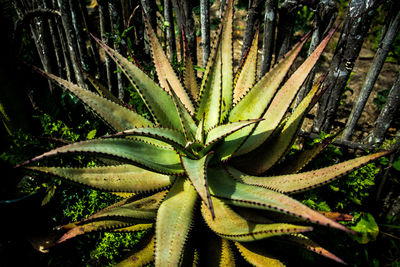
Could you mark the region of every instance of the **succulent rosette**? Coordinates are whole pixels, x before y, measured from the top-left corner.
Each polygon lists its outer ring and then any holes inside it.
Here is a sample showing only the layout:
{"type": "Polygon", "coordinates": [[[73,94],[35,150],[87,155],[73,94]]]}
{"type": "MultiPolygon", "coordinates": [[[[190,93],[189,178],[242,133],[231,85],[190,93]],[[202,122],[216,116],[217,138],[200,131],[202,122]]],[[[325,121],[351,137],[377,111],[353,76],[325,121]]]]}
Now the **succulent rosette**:
{"type": "Polygon", "coordinates": [[[268,254],[267,249],[258,245],[258,241],[275,237],[297,244],[339,262],[343,261],[308,238],[303,233],[312,231],[315,224],[333,228],[349,233],[354,231],[293,199],[290,195],[320,186],[389,153],[385,151],[368,155],[317,170],[299,172],[321,148],[309,153],[304,153],[270,175],[269,170],[283,160],[297,136],[305,115],[315,103],[321,92],[321,82],[317,83],[297,107],[291,113],[287,112],[297,92],[315,65],[332,35],[332,30],[308,58],[288,77],[288,72],[308,38],[303,38],[267,73],[257,81],[257,47],[258,33],[237,72],[233,72],[233,2],[227,1],[220,27],[199,87],[189,51],[185,45],[183,79],[178,78],[167,58],[154,31],[146,20],[147,32],[158,80],[154,81],[136,65],[94,37],[98,43],[117,64],[141,97],[151,114],[151,121],[123,105],[112,96],[104,97],[39,69],[42,74],[78,98],[105,121],[116,133],[108,136],[70,144],[52,150],[19,165],[32,170],[49,174],[89,187],[110,192],[122,192],[135,194],[83,220],[63,226],[67,231],[56,243],[62,242],[78,235],[97,230],[122,231],[136,231],[149,229],[149,235],[120,265],[142,265],[154,261],[156,266],[176,266],[188,260],[197,262],[203,258],[215,260],[214,265],[234,266],[234,247],[248,262],[257,266],[283,266],[282,262],[268,254]],[[69,154],[91,155],[112,159],[113,165],[77,168],[26,165],[48,157],[62,157],[69,154]],[[203,248],[191,239],[196,228],[207,237],[203,248]],[[204,247],[218,248],[213,250],[204,247]]]}

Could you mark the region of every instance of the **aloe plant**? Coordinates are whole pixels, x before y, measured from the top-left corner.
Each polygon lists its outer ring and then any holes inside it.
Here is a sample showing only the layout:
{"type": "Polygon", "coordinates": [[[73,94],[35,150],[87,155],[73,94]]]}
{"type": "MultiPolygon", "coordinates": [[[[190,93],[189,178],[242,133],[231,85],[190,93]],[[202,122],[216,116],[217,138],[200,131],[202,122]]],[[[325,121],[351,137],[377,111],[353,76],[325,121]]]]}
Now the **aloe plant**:
{"type": "Polygon", "coordinates": [[[333,30],[291,76],[284,79],[307,39],[307,35],[269,72],[256,81],[257,40],[258,33],[237,72],[233,72],[232,40],[233,2],[228,0],[219,31],[199,87],[189,52],[185,45],[183,80],[179,79],[167,59],[154,31],[146,20],[148,35],[158,79],[158,84],[134,64],[93,36],[97,42],[115,61],[140,95],[153,117],[150,121],[112,98],[106,98],[39,69],[36,70],[77,97],[108,123],[116,133],[99,138],[70,144],[54,149],[18,165],[38,172],[50,174],[81,185],[116,193],[130,193],[121,201],[81,221],[62,226],[66,232],[55,243],[60,243],[78,235],[98,230],[119,231],[131,231],[148,230],[150,234],[120,265],[142,265],[154,261],[156,266],[176,266],[185,261],[216,259],[213,263],[222,266],[234,266],[234,247],[250,264],[264,266],[283,266],[282,262],[272,256],[255,242],[272,237],[291,242],[339,262],[343,261],[302,234],[313,230],[314,223],[353,234],[352,230],[295,200],[290,195],[317,187],[391,152],[385,151],[361,157],[314,171],[299,172],[320,149],[316,149],[311,153],[304,153],[287,168],[276,168],[272,176],[271,168],[281,162],[295,139],[304,117],[321,94],[321,82],[317,83],[310,92],[291,114],[287,115],[292,100],[314,66],[332,36],[333,30]],[[90,155],[112,159],[110,165],[82,168],[42,166],[32,166],[32,162],[55,156],[62,157],[69,154],[90,155]],[[209,243],[201,249],[189,241],[197,230],[205,234],[209,243]]]}

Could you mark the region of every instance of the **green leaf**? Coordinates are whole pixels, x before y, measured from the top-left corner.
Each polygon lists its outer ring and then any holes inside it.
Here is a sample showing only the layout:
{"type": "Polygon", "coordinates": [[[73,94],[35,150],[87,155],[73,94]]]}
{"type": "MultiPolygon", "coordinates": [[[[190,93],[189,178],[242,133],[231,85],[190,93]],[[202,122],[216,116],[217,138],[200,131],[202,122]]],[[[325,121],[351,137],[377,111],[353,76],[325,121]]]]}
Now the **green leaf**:
{"type": "Polygon", "coordinates": [[[49,157],[65,154],[76,154],[80,155],[85,154],[97,154],[103,157],[108,157],[121,160],[157,172],[167,174],[178,174],[183,173],[183,171],[178,154],[173,150],[168,148],[155,146],[151,144],[138,140],[125,139],[121,138],[108,138],[106,139],[96,139],[78,142],[58,148],[54,149],[32,159],[15,166],[18,167],[49,157]]]}
{"type": "Polygon", "coordinates": [[[208,171],[208,181],[211,195],[222,199],[230,204],[242,207],[253,208],[273,211],[286,214],[298,218],[322,225],[342,230],[349,233],[354,233],[342,225],[334,221],[327,218],[321,214],[311,209],[299,202],[283,194],[261,187],[243,184],[231,178],[225,170],[209,168],[208,171]]]}
{"type": "Polygon", "coordinates": [[[202,238],[207,241],[204,246],[202,251],[205,252],[201,254],[202,256],[201,261],[204,266],[217,266],[221,267],[230,266],[234,267],[236,266],[235,262],[234,253],[231,247],[229,240],[220,237],[216,235],[210,231],[202,233],[202,238]]]}
{"type": "Polygon", "coordinates": [[[92,130],[88,133],[86,138],[89,140],[93,139],[96,135],[97,131],[95,128],[94,130],[92,130]]]}
{"type": "Polygon", "coordinates": [[[169,128],[151,127],[153,128],[136,128],[117,133],[110,136],[109,137],[132,136],[142,136],[151,138],[170,144],[174,147],[179,147],[182,151],[186,144],[186,140],[184,135],[180,132],[169,128]]]}
{"type": "MultiPolygon", "coordinates": [[[[285,58],[281,61],[269,72],[260,79],[254,86],[232,109],[229,115],[228,120],[231,122],[236,122],[242,120],[261,118],[271,100],[297,56],[305,42],[304,41],[291,50],[285,58]]],[[[221,156],[222,160],[228,159],[241,145],[252,131],[255,126],[251,126],[243,129],[227,137],[224,145],[221,150],[226,152],[221,156]]]]}
{"type": "Polygon", "coordinates": [[[203,76],[202,84],[200,89],[199,104],[198,108],[196,111],[196,117],[199,122],[204,117],[204,126],[205,132],[212,128],[219,124],[221,112],[222,86],[221,81],[222,77],[221,62],[221,53],[216,51],[221,49],[221,45],[219,40],[218,40],[216,49],[217,50],[210,54],[209,61],[207,66],[206,71],[203,76]]]}
{"type": "Polygon", "coordinates": [[[159,86],[148,76],[130,61],[103,43],[98,39],[92,35],[92,36],[117,64],[140,95],[155,120],[165,127],[175,128],[181,130],[181,124],[177,110],[170,94],[159,86]]]}
{"type": "MultiPolygon", "coordinates": [[[[180,118],[181,124],[183,131],[186,140],[190,140],[194,142],[197,129],[197,127],[193,119],[177,96],[173,90],[171,88],[171,93],[173,97],[174,103],[178,112],[180,118]]],[[[169,82],[167,81],[168,86],[170,86],[169,82]]]]}
{"type": "Polygon", "coordinates": [[[29,169],[53,175],[84,185],[94,188],[111,192],[146,192],[167,187],[171,185],[175,178],[174,176],[170,176],[148,171],[132,165],[126,164],[120,165],[79,168],[65,167],[26,167],[29,169]]]}
{"type": "Polygon", "coordinates": [[[394,161],[392,167],[393,165],[393,169],[394,168],[398,171],[400,171],[400,157],[396,157],[398,158],[394,161]]]}
{"type": "Polygon", "coordinates": [[[254,242],[249,242],[243,243],[235,242],[235,244],[238,249],[240,253],[245,259],[248,262],[254,266],[259,266],[280,267],[284,267],[285,265],[280,261],[265,251],[265,246],[263,243],[262,245],[254,242]]]}
{"type": "Polygon", "coordinates": [[[282,235],[295,232],[300,232],[311,231],[312,227],[303,226],[280,223],[266,224],[257,224],[245,219],[236,213],[220,200],[212,196],[212,200],[215,208],[215,217],[213,217],[209,209],[202,202],[202,214],[207,224],[215,233],[224,238],[235,241],[249,242],[266,238],[273,236],[282,235]]]}
{"type": "Polygon", "coordinates": [[[55,83],[60,86],[64,89],[70,92],[88,106],[96,113],[101,117],[112,127],[117,131],[121,131],[137,127],[148,127],[153,125],[152,123],[137,113],[113,102],[94,93],[80,87],[72,83],[55,76],[40,69],[34,67],[34,70],[38,72],[55,83]]]}
{"type": "Polygon", "coordinates": [[[135,245],[135,248],[128,255],[125,259],[116,265],[116,267],[123,267],[140,266],[144,266],[148,264],[154,260],[154,248],[155,240],[154,235],[149,235],[149,236],[145,238],[137,245],[135,245]]]}
{"type": "Polygon", "coordinates": [[[251,120],[241,121],[230,123],[224,124],[216,127],[210,130],[207,134],[206,141],[205,140],[206,146],[210,146],[210,145],[235,132],[249,125],[259,122],[261,120],[255,119],[257,120],[251,120]]]}
{"type": "Polygon", "coordinates": [[[232,106],[233,90],[233,48],[232,44],[233,22],[233,1],[229,0],[226,4],[223,18],[221,24],[219,37],[216,44],[211,52],[203,78],[200,90],[200,98],[199,107],[195,114],[198,121],[204,116],[205,130],[207,131],[225,120],[232,106]]]}
{"type": "Polygon", "coordinates": [[[379,233],[379,228],[373,217],[370,213],[366,213],[362,215],[362,216],[355,226],[350,226],[351,229],[357,232],[357,235],[352,236],[353,239],[362,244],[366,244],[370,242],[375,241],[379,233]]]}
{"type": "MultiPolygon", "coordinates": [[[[183,78],[183,82],[186,89],[187,89],[191,96],[194,100],[198,100],[199,94],[199,90],[196,79],[195,68],[194,68],[192,60],[186,39],[184,38],[183,42],[184,44],[184,63],[183,78]]],[[[186,35],[182,34],[183,38],[186,35]]]]}
{"type": "Polygon", "coordinates": [[[346,264],[344,261],[332,253],[322,247],[310,239],[308,237],[301,234],[296,233],[294,234],[287,235],[279,237],[281,238],[281,239],[298,245],[303,247],[308,250],[323,256],[331,259],[342,264],[346,264]]]}
{"type": "Polygon", "coordinates": [[[252,88],[256,81],[257,67],[258,42],[259,28],[257,28],[250,48],[247,52],[236,74],[234,81],[234,87],[233,100],[234,104],[236,103],[252,88]]]}
{"type": "Polygon", "coordinates": [[[233,99],[233,12],[234,14],[233,0],[227,0],[225,4],[225,8],[222,19],[221,25],[222,29],[221,42],[221,50],[220,48],[221,55],[220,60],[221,58],[222,85],[221,108],[220,122],[223,122],[228,115],[232,107],[233,99]]]}
{"type": "Polygon", "coordinates": [[[279,171],[280,174],[293,174],[297,173],[303,169],[309,163],[330,144],[334,141],[334,137],[329,137],[315,144],[310,148],[304,148],[298,153],[297,153],[295,158],[286,160],[281,164],[279,171]]]}
{"type": "MultiPolygon", "coordinates": [[[[61,243],[67,240],[77,236],[83,234],[95,231],[105,230],[109,230],[126,227],[131,225],[138,224],[146,222],[145,220],[141,220],[124,217],[111,217],[107,218],[97,221],[92,221],[75,227],[71,229],[55,242],[57,243],[61,243]]],[[[142,230],[141,228],[137,230],[142,230]]]]}
{"type": "Polygon", "coordinates": [[[307,59],[303,63],[290,77],[275,95],[274,98],[263,116],[264,120],[259,123],[255,128],[252,134],[245,142],[235,154],[238,155],[243,155],[253,150],[262,144],[272,133],[282,120],[297,92],[315,65],[333,34],[335,30],[334,28],[327,36],[307,59]]]}
{"type": "Polygon", "coordinates": [[[213,154],[210,153],[200,159],[190,159],[186,157],[181,156],[181,161],[186,174],[202,200],[207,206],[210,210],[214,217],[214,212],[210,194],[208,187],[206,178],[208,173],[206,172],[208,163],[213,154]]]}
{"type": "Polygon", "coordinates": [[[82,71],[83,73],[96,90],[98,93],[100,95],[110,100],[115,103],[120,105],[123,106],[125,105],[124,102],[115,97],[102,83],[97,79],[93,77],[88,73],[82,69],[82,71]]]}
{"type": "Polygon", "coordinates": [[[322,83],[322,79],[320,82],[316,83],[307,95],[296,108],[292,114],[287,118],[289,119],[282,121],[283,127],[278,127],[279,131],[271,136],[270,138],[255,150],[245,156],[241,161],[241,166],[245,166],[245,170],[249,173],[254,174],[261,174],[265,172],[277,163],[286,153],[294,142],[302,124],[305,115],[310,109],[310,104],[314,98],[317,91],[320,87],[322,83]]]}
{"type": "Polygon", "coordinates": [[[196,191],[188,179],[181,178],[176,181],[165,199],[162,203],[158,210],[156,224],[155,264],[157,266],[178,266],[183,253],[184,245],[192,223],[194,210],[197,198],[197,194],[196,191]]]}
{"type": "Polygon", "coordinates": [[[163,49],[158,40],[155,33],[150,24],[146,16],[145,18],[145,23],[149,39],[152,52],[151,54],[153,58],[154,64],[157,72],[157,76],[160,84],[167,92],[174,91],[187,110],[192,114],[194,114],[194,107],[192,102],[188,94],[185,90],[178,78],[175,72],[172,68],[165,54],[163,49]],[[167,81],[171,86],[170,88],[167,83],[167,81]]]}
{"type": "Polygon", "coordinates": [[[391,153],[393,151],[384,151],[350,160],[327,167],[302,173],[285,175],[264,177],[247,175],[229,166],[228,170],[234,179],[243,183],[260,186],[283,193],[294,193],[307,190],[330,182],[350,172],[355,169],[367,164],[372,161],[391,153]]]}
{"type": "Polygon", "coordinates": [[[110,206],[92,215],[88,218],[81,221],[72,223],[62,226],[63,229],[70,229],[56,242],[58,243],[63,242],[78,235],[94,231],[106,230],[111,231],[118,231],[122,232],[127,231],[133,232],[134,231],[139,231],[148,229],[152,226],[152,222],[156,215],[156,210],[166,194],[166,191],[162,191],[150,196],[139,199],[135,196],[121,201],[110,206]]]}
{"type": "Polygon", "coordinates": [[[50,185],[48,189],[47,187],[46,195],[42,201],[41,204],[41,206],[43,206],[49,203],[53,196],[54,196],[56,188],[56,185],[54,184],[52,185],[50,185]]]}

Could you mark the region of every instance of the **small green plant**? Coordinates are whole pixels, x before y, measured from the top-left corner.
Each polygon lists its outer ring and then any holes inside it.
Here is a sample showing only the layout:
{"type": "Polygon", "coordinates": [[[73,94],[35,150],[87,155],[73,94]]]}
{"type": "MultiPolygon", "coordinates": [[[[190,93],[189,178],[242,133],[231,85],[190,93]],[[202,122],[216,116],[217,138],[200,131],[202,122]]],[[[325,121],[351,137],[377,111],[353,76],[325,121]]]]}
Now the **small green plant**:
{"type": "Polygon", "coordinates": [[[332,35],[332,31],[294,73],[280,86],[308,38],[303,38],[273,69],[258,81],[256,79],[257,33],[245,60],[237,73],[233,74],[233,1],[227,1],[219,32],[199,88],[189,52],[185,46],[183,82],[178,78],[169,62],[153,30],[146,21],[148,35],[159,83],[155,82],[134,64],[94,37],[99,44],[115,61],[142,99],[151,116],[150,120],[132,110],[42,70],[36,70],[73,94],[105,120],[118,133],[74,143],[51,150],[18,165],[33,171],[49,174],[86,186],[110,192],[134,193],[86,218],[61,226],[62,236],[54,243],[60,243],[79,235],[93,231],[134,232],[146,230],[150,233],[120,265],[144,265],[154,260],[156,266],[174,266],[194,262],[206,265],[208,260],[223,266],[234,266],[234,247],[249,263],[259,266],[284,265],[281,261],[269,254],[258,242],[272,237],[299,245],[341,263],[341,259],[309,239],[304,233],[312,231],[315,224],[354,234],[352,230],[297,201],[289,195],[308,190],[331,181],[390,152],[384,151],[308,172],[298,173],[320,150],[299,155],[295,161],[284,162],[280,170],[275,169],[292,146],[305,115],[318,99],[321,82],[316,85],[292,113],[286,116],[293,98],[318,60],[332,35]],[[90,155],[103,162],[102,166],[74,167],[67,165],[62,167],[46,166],[42,161],[55,156],[63,158],[67,155],[90,155]],[[27,165],[40,161],[40,167],[27,165]]]}
{"type": "Polygon", "coordinates": [[[389,96],[390,89],[385,89],[378,92],[376,96],[373,100],[373,103],[377,106],[379,111],[381,111],[387,100],[388,94],[389,96]]]}

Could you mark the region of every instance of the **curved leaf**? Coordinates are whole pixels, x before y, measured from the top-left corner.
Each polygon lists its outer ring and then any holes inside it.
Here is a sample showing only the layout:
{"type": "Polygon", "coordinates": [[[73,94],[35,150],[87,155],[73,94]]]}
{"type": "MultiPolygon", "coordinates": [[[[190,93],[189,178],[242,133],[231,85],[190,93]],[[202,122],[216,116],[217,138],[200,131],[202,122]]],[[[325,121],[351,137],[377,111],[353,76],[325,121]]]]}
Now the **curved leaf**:
{"type": "Polygon", "coordinates": [[[77,183],[87,185],[94,188],[114,192],[146,192],[163,188],[170,186],[175,179],[175,177],[148,171],[129,164],[124,164],[122,165],[81,168],[61,167],[28,167],[29,169],[54,175],[77,183]]]}
{"type": "Polygon", "coordinates": [[[222,19],[221,24],[222,29],[221,42],[221,50],[220,48],[221,56],[222,88],[221,105],[221,109],[220,122],[224,121],[230,111],[232,107],[233,99],[233,12],[234,14],[233,0],[227,0],[225,4],[225,8],[222,19]]]}
{"type": "MultiPolygon", "coordinates": [[[[173,98],[174,102],[175,105],[179,115],[182,127],[186,140],[192,140],[193,142],[197,129],[197,127],[192,117],[188,112],[173,90],[171,88],[171,94],[173,98]]],[[[170,87],[168,80],[167,83],[170,87]]]]}
{"type": "MultiPolygon", "coordinates": [[[[305,40],[293,48],[284,59],[279,62],[272,70],[264,75],[254,86],[232,109],[229,115],[228,120],[231,122],[250,119],[256,119],[261,118],[269,104],[276,91],[279,87],[305,42],[305,40]]],[[[226,152],[220,155],[222,160],[228,159],[240,146],[252,131],[255,126],[251,126],[243,129],[227,137],[221,150],[226,152]]]]}
{"type": "Polygon", "coordinates": [[[235,262],[234,253],[231,247],[229,240],[220,237],[220,236],[216,235],[211,231],[205,231],[201,233],[201,238],[208,241],[203,244],[200,256],[202,266],[218,266],[223,267],[230,266],[234,267],[236,266],[235,262]]]}
{"type": "Polygon", "coordinates": [[[197,197],[196,191],[188,179],[180,178],[175,182],[167,196],[158,209],[156,224],[155,264],[157,266],[178,266],[183,252],[185,242],[192,223],[192,219],[197,197]]]}
{"type": "Polygon", "coordinates": [[[285,240],[294,243],[303,247],[311,251],[340,263],[345,264],[347,264],[345,262],[335,255],[322,247],[307,237],[301,234],[290,234],[290,235],[279,237],[283,240],[285,240]]]}
{"type": "Polygon", "coordinates": [[[60,238],[56,242],[57,244],[63,242],[76,236],[94,231],[106,230],[110,230],[119,228],[123,228],[129,226],[146,222],[147,221],[123,217],[112,217],[108,218],[104,218],[98,221],[92,221],[83,225],[77,226],[73,228],[66,233],[60,238]]]}
{"type": "Polygon", "coordinates": [[[350,160],[327,167],[316,170],[295,174],[265,177],[253,176],[247,175],[229,166],[228,170],[234,179],[243,183],[252,185],[261,186],[276,191],[284,193],[294,193],[307,190],[324,184],[332,181],[366,164],[383,156],[390,154],[393,151],[384,151],[350,160]]]}
{"type": "Polygon", "coordinates": [[[209,190],[208,187],[206,178],[208,173],[206,172],[208,163],[211,158],[213,154],[210,153],[200,159],[193,160],[186,157],[181,156],[181,162],[186,174],[199,195],[202,200],[207,206],[210,210],[214,217],[214,212],[209,190]]]}
{"type": "Polygon", "coordinates": [[[142,71],[136,66],[117,52],[103,43],[98,39],[92,35],[92,36],[96,41],[110,56],[117,64],[138,92],[156,121],[165,127],[175,128],[181,130],[181,126],[180,119],[171,96],[165,90],[160,87],[142,71]]]}
{"type": "Polygon", "coordinates": [[[196,76],[192,60],[188,46],[187,41],[184,37],[185,37],[184,33],[182,33],[184,48],[184,63],[183,78],[183,82],[185,87],[188,91],[192,98],[196,101],[198,100],[199,94],[199,90],[198,85],[196,80],[196,76]]]}
{"type": "Polygon", "coordinates": [[[231,243],[226,239],[222,238],[221,241],[221,256],[219,264],[219,266],[223,267],[228,266],[234,267],[235,266],[234,255],[229,243],[231,243]]]}
{"type": "Polygon", "coordinates": [[[128,255],[125,259],[116,265],[116,267],[123,267],[140,266],[144,266],[149,263],[153,261],[154,257],[154,249],[155,239],[154,235],[150,235],[142,240],[140,242],[137,246],[136,244],[135,247],[128,255]]]}
{"type": "Polygon", "coordinates": [[[206,146],[210,146],[210,145],[235,132],[247,126],[255,123],[261,121],[257,119],[253,120],[240,121],[221,125],[220,125],[210,130],[207,134],[206,141],[205,140],[206,146]]]}
{"type": "Polygon", "coordinates": [[[196,111],[196,117],[199,122],[203,117],[203,121],[205,132],[212,128],[219,124],[220,120],[221,113],[222,85],[222,64],[221,53],[220,51],[221,49],[220,38],[217,43],[216,50],[210,54],[209,61],[204,74],[200,91],[199,101],[199,105],[196,111]]]}
{"type": "Polygon", "coordinates": [[[300,232],[311,231],[312,227],[293,225],[280,223],[268,224],[259,224],[253,223],[245,219],[236,213],[221,201],[217,198],[212,197],[215,209],[215,217],[214,219],[208,208],[206,208],[203,202],[202,209],[201,209],[203,217],[210,228],[217,234],[224,238],[236,241],[248,242],[262,239],[278,235],[282,235],[295,232],[300,232]]]}
{"type": "Polygon", "coordinates": [[[293,174],[297,173],[303,169],[309,163],[330,144],[332,143],[335,137],[336,136],[332,136],[332,137],[327,138],[318,143],[314,144],[311,148],[303,148],[298,154],[297,153],[295,158],[286,160],[282,163],[282,167],[279,169],[279,173],[282,174],[293,174]]]}
{"type": "Polygon", "coordinates": [[[196,112],[196,117],[199,121],[204,114],[205,131],[207,131],[225,120],[232,106],[233,92],[233,52],[232,37],[233,29],[233,0],[228,0],[225,5],[224,13],[220,28],[218,39],[213,51],[212,50],[203,77],[202,84],[200,90],[200,97],[198,110],[196,112]]]}
{"type": "Polygon", "coordinates": [[[180,132],[172,129],[157,127],[150,128],[136,128],[123,131],[106,137],[132,136],[142,136],[152,138],[170,144],[175,147],[180,147],[182,150],[185,146],[186,142],[185,136],[180,132]]]}
{"type": "Polygon", "coordinates": [[[153,228],[153,223],[142,223],[140,224],[136,224],[134,225],[121,228],[112,229],[111,231],[114,232],[134,232],[148,230],[152,228],[153,228]]]}
{"type": "Polygon", "coordinates": [[[257,66],[258,43],[259,27],[258,27],[254,35],[251,47],[247,52],[240,67],[235,76],[234,85],[233,102],[236,103],[249,91],[256,82],[257,66]]]}
{"type": "Polygon", "coordinates": [[[173,89],[174,91],[187,110],[192,114],[194,114],[194,107],[192,102],[188,94],[185,90],[178,78],[175,72],[172,68],[157,38],[155,33],[150,24],[147,18],[145,18],[145,23],[147,31],[152,52],[151,55],[152,55],[157,74],[158,79],[161,86],[163,88],[168,92],[173,89]],[[167,83],[167,81],[171,86],[170,88],[167,83]]]}
{"type": "Polygon", "coordinates": [[[245,259],[248,262],[254,266],[259,266],[280,267],[284,267],[285,265],[265,251],[265,247],[264,246],[260,246],[260,244],[254,243],[243,243],[235,242],[235,244],[240,253],[245,259]]]}
{"type": "Polygon", "coordinates": [[[298,131],[299,131],[304,119],[305,114],[310,110],[310,104],[321,85],[322,81],[318,82],[296,108],[292,114],[288,117],[279,133],[275,134],[255,150],[248,154],[242,159],[241,166],[246,166],[245,169],[247,173],[256,174],[261,174],[265,172],[277,163],[287,152],[296,139],[298,131]]]}
{"type": "Polygon", "coordinates": [[[38,68],[32,67],[38,72],[71,93],[78,98],[88,106],[96,113],[102,118],[112,127],[117,131],[121,131],[132,128],[137,127],[148,127],[154,125],[152,123],[137,113],[111,101],[105,98],[65,80],[44,71],[38,68]]]}
{"type": "Polygon", "coordinates": [[[58,148],[52,150],[16,166],[17,167],[25,165],[42,159],[48,157],[69,153],[81,154],[88,153],[115,158],[132,163],[160,173],[171,174],[179,174],[183,172],[179,157],[174,150],[168,149],[164,147],[158,147],[139,140],[135,140],[119,138],[110,138],[108,139],[97,139],[78,142],[58,148]]]}
{"type": "Polygon", "coordinates": [[[208,171],[208,181],[211,194],[231,204],[243,207],[254,208],[269,210],[289,215],[298,218],[322,225],[327,226],[345,231],[349,233],[354,233],[353,231],[348,229],[342,225],[325,217],[321,214],[311,209],[299,202],[281,193],[257,186],[243,184],[231,178],[225,170],[209,168],[208,171]]]}
{"type": "Polygon", "coordinates": [[[257,124],[252,134],[243,144],[235,154],[238,156],[245,154],[253,150],[262,144],[271,134],[274,129],[279,125],[297,92],[315,65],[336,29],[335,28],[325,37],[314,51],[290,77],[280,89],[275,96],[267,110],[263,116],[264,120],[257,124]]]}

